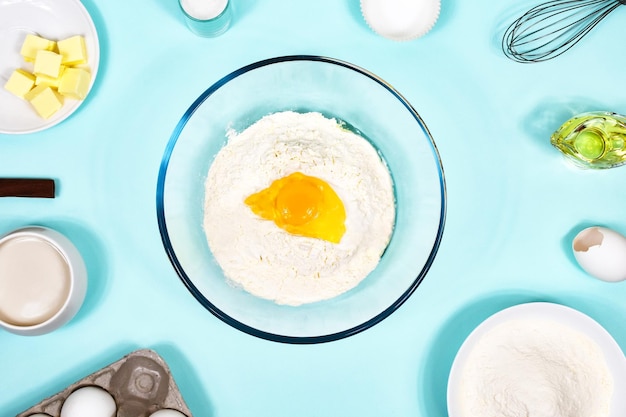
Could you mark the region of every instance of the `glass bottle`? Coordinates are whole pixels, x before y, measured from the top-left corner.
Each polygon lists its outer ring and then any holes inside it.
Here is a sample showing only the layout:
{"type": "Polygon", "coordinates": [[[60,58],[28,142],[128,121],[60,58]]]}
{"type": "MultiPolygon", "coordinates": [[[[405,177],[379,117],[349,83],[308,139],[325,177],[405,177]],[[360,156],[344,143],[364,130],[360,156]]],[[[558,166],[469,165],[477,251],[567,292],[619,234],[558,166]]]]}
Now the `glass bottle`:
{"type": "Polygon", "coordinates": [[[626,117],[612,112],[588,112],[577,115],[565,122],[557,131],[553,133],[550,139],[551,144],[561,151],[566,157],[582,168],[604,169],[615,167],[626,164],[626,117]]]}

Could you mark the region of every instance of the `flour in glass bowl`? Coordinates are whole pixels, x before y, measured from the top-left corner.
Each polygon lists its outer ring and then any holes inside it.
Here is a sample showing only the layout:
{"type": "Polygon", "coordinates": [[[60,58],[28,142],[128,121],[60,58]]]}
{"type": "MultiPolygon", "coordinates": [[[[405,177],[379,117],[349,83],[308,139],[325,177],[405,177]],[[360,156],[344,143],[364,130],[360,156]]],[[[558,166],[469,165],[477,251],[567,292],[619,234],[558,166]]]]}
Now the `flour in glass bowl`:
{"type": "Polygon", "coordinates": [[[483,335],[468,357],[461,378],[461,412],[459,417],[609,417],[613,389],[613,380],[600,347],[585,334],[553,321],[532,319],[519,319],[501,323],[483,335]]]}
{"type": "Polygon", "coordinates": [[[333,298],[357,286],[377,265],[391,238],[395,220],[395,204],[392,179],[388,170],[377,151],[366,139],[344,128],[335,120],[314,112],[302,113],[287,111],[267,115],[240,133],[230,132],[227,144],[219,151],[210,167],[205,186],[204,228],[209,246],[217,262],[230,282],[259,297],[271,300],[279,304],[299,305],[333,298]],[[272,222],[256,216],[244,202],[246,197],[265,188],[275,180],[297,171],[322,179],[331,185],[344,204],[346,212],[346,232],[338,244],[319,239],[293,235],[279,228],[272,222]]]}

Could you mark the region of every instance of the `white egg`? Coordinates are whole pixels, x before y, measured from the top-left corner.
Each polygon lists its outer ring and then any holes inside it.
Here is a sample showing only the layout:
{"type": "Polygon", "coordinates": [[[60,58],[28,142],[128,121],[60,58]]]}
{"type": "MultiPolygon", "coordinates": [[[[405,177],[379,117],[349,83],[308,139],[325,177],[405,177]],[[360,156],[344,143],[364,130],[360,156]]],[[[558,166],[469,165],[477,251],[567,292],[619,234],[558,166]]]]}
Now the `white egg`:
{"type": "Polygon", "coordinates": [[[99,387],[95,386],[85,386],[74,391],[67,397],[61,409],[60,417],[114,417],[117,409],[115,401],[111,394],[99,387]]]}
{"type": "Polygon", "coordinates": [[[619,281],[626,280],[626,237],[610,229],[602,227],[591,227],[583,230],[573,239],[572,247],[575,257],[581,268],[591,275],[603,281],[615,282],[619,281]]]}
{"type": "Polygon", "coordinates": [[[150,415],[150,417],[186,417],[184,414],[176,410],[170,409],[163,409],[155,412],[150,415]]]}
{"type": "Polygon", "coordinates": [[[37,414],[32,414],[27,417],[52,417],[48,414],[42,413],[35,413],[37,414]]]}

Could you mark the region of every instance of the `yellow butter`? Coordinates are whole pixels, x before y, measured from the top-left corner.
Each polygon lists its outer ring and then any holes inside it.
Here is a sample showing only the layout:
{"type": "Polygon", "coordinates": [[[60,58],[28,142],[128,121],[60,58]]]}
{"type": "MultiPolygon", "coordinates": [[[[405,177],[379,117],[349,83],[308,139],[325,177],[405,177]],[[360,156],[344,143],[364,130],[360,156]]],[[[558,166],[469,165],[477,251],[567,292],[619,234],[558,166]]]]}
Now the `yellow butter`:
{"type": "Polygon", "coordinates": [[[43,84],[35,87],[24,96],[31,104],[40,116],[47,119],[59,110],[63,104],[62,99],[50,86],[43,84]]]}
{"type": "Polygon", "coordinates": [[[53,51],[56,46],[56,42],[47,39],[36,35],[28,34],[25,39],[22,45],[20,53],[26,61],[31,62],[35,60],[37,52],[41,50],[53,51]]]}
{"type": "Polygon", "coordinates": [[[81,100],[85,98],[89,90],[91,78],[91,74],[87,70],[80,68],[75,68],[71,67],[65,69],[58,85],[58,92],[64,96],[67,97],[81,100]]]}
{"type": "Polygon", "coordinates": [[[5,82],[4,88],[20,98],[24,98],[24,96],[33,88],[36,79],[34,75],[24,70],[20,69],[13,70],[13,72],[6,83],[5,82]]]}
{"type": "Polygon", "coordinates": [[[58,78],[61,68],[62,56],[54,52],[45,50],[41,50],[37,52],[34,63],[34,71],[33,71],[36,76],[47,76],[53,78],[58,78]]]}
{"type": "Polygon", "coordinates": [[[87,53],[84,36],[77,35],[57,42],[58,49],[59,53],[62,57],[62,64],[69,66],[83,64],[87,62],[87,53]]]}
{"type": "Polygon", "coordinates": [[[35,85],[39,85],[44,84],[48,85],[53,88],[58,88],[60,80],[66,68],[66,67],[62,65],[59,72],[59,76],[56,78],[51,77],[44,75],[40,75],[36,76],[35,81],[35,85]]]}

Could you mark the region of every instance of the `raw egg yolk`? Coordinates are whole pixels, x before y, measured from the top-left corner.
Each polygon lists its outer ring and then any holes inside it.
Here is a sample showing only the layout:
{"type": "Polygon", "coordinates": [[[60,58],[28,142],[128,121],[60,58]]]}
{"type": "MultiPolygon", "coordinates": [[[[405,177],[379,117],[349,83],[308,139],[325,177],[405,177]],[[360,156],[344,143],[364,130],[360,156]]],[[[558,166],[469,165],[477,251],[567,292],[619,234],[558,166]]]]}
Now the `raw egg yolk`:
{"type": "Polygon", "coordinates": [[[339,243],[346,230],[344,222],[346,217],[344,205],[330,185],[317,177],[308,176],[299,172],[295,172],[289,175],[274,181],[269,187],[251,195],[245,199],[245,203],[249,206],[254,213],[264,219],[274,221],[277,226],[292,234],[326,240],[333,243],[339,243]]]}

